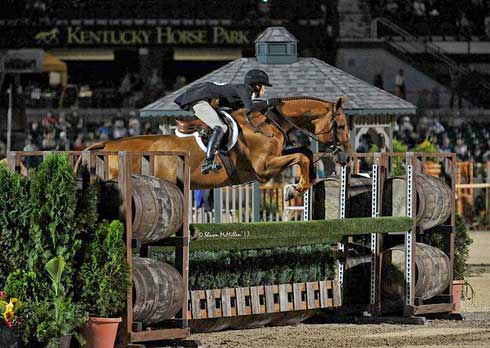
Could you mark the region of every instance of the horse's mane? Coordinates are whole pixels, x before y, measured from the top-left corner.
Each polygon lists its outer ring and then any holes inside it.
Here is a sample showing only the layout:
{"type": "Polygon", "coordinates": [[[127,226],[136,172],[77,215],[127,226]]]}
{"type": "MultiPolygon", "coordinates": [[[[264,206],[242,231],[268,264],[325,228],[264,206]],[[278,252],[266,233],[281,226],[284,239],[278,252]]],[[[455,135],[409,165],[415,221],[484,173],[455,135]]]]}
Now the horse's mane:
{"type": "Polygon", "coordinates": [[[308,96],[294,96],[292,97],[288,97],[278,98],[276,99],[282,102],[282,101],[286,101],[305,100],[311,100],[318,101],[331,104],[333,103],[326,100],[320,98],[308,96]]]}

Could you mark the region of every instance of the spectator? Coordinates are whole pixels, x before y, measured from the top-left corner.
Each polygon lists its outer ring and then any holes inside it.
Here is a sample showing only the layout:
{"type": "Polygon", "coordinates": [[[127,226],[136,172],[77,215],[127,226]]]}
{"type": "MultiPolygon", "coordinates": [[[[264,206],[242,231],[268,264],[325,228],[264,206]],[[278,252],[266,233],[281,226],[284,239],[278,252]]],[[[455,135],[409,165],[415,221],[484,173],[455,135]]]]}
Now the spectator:
{"type": "Polygon", "coordinates": [[[395,95],[403,99],[406,99],[406,85],[404,71],[403,69],[399,69],[399,71],[395,78],[395,95]]]}
{"type": "Polygon", "coordinates": [[[444,133],[445,132],[445,128],[444,127],[441,123],[438,118],[434,118],[429,121],[429,132],[430,130],[431,134],[440,135],[444,133]]]}
{"type": "Polygon", "coordinates": [[[454,148],[452,146],[447,134],[444,134],[442,138],[442,145],[439,146],[438,150],[441,152],[446,153],[450,153],[454,152],[454,148]]]}
{"type": "Polygon", "coordinates": [[[132,76],[130,72],[127,72],[122,81],[118,91],[120,95],[124,98],[128,96],[132,88],[132,76]]]}
{"type": "Polygon", "coordinates": [[[113,134],[114,139],[118,139],[123,138],[128,136],[127,130],[124,126],[124,121],[122,120],[116,120],[114,125],[114,129],[113,134]]]}
{"type": "Polygon", "coordinates": [[[426,8],[425,3],[420,0],[414,0],[413,3],[413,12],[416,17],[425,17],[426,15],[426,8]]]}
{"type": "Polygon", "coordinates": [[[150,123],[149,121],[145,123],[143,129],[143,134],[146,135],[154,134],[154,130],[153,132],[151,121],[150,123]]]}
{"type": "Polygon", "coordinates": [[[381,73],[379,73],[375,75],[373,84],[374,84],[375,87],[382,89],[384,89],[384,86],[383,77],[381,73]]]}
{"type": "Polygon", "coordinates": [[[74,142],[73,149],[75,151],[80,151],[84,149],[86,147],[84,143],[83,134],[79,133],[81,134],[78,134],[74,142]]]}
{"type": "Polygon", "coordinates": [[[484,19],[484,29],[485,35],[487,39],[490,39],[490,16],[486,16],[484,19]]]}
{"type": "Polygon", "coordinates": [[[2,159],[6,157],[6,146],[4,142],[0,140],[0,159],[2,159]]]}
{"type": "Polygon", "coordinates": [[[56,146],[55,138],[55,134],[54,131],[48,131],[48,132],[45,136],[42,142],[41,148],[46,151],[47,150],[51,150],[55,148],[56,146]]]}
{"type": "Polygon", "coordinates": [[[133,119],[130,120],[128,126],[128,130],[129,136],[136,136],[141,134],[141,127],[140,123],[138,119],[133,118],[133,119]]]}
{"type": "Polygon", "coordinates": [[[112,125],[111,121],[107,120],[106,120],[102,126],[98,128],[97,133],[98,131],[99,136],[102,137],[109,139],[111,137],[112,133],[112,125]]]}
{"type": "Polygon", "coordinates": [[[32,139],[33,144],[37,147],[41,147],[43,139],[43,136],[41,131],[39,128],[39,124],[37,121],[33,121],[31,125],[30,135],[32,139]]]}
{"type": "Polygon", "coordinates": [[[389,14],[387,15],[395,16],[397,15],[399,10],[399,6],[397,2],[394,0],[388,0],[385,7],[386,11],[389,14]]]}
{"type": "Polygon", "coordinates": [[[70,149],[69,141],[68,141],[66,132],[65,131],[61,131],[59,137],[56,147],[56,150],[59,151],[69,151],[70,149]]]}
{"type": "Polygon", "coordinates": [[[457,68],[450,68],[449,73],[450,71],[450,76],[451,80],[450,85],[450,93],[451,91],[450,100],[450,106],[451,110],[454,106],[454,104],[456,97],[458,100],[458,109],[462,109],[462,100],[460,92],[461,86],[461,74],[459,68],[455,67],[457,68]]]}
{"type": "Polygon", "coordinates": [[[459,25],[460,33],[463,37],[463,38],[467,40],[471,40],[472,30],[472,25],[471,23],[464,12],[462,12],[462,13],[459,20],[459,25]]]}
{"type": "Polygon", "coordinates": [[[57,123],[57,121],[55,117],[53,116],[51,112],[47,112],[47,114],[46,115],[42,117],[41,123],[44,129],[53,129],[55,124],[57,123]]]}
{"type": "Polygon", "coordinates": [[[456,141],[456,145],[454,151],[457,155],[458,159],[463,160],[467,160],[468,158],[468,148],[463,139],[462,138],[458,138],[456,141]]]}

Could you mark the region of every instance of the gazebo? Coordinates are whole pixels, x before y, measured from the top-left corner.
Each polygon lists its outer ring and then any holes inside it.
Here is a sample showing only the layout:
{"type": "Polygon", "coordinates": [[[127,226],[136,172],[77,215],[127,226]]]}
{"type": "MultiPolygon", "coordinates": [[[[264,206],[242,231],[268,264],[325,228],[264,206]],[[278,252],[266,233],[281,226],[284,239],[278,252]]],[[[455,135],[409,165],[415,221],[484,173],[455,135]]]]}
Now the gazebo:
{"type": "Polygon", "coordinates": [[[318,59],[310,57],[298,57],[297,50],[298,41],[289,31],[282,27],[269,27],[255,40],[256,58],[243,58],[237,59],[143,108],[140,112],[142,117],[163,116],[165,120],[163,128],[169,133],[175,117],[181,117],[192,116],[189,112],[183,111],[173,101],[177,96],[193,85],[204,82],[229,83],[241,83],[247,71],[254,68],[263,69],[269,76],[273,87],[267,88],[265,98],[293,96],[311,96],[333,101],[342,96],[347,96],[348,100],[344,107],[347,115],[353,118],[353,144],[356,149],[361,136],[371,130],[385,137],[387,149],[392,149],[392,137],[393,127],[398,116],[415,114],[416,107],[412,104],[351,75],[318,59]]]}

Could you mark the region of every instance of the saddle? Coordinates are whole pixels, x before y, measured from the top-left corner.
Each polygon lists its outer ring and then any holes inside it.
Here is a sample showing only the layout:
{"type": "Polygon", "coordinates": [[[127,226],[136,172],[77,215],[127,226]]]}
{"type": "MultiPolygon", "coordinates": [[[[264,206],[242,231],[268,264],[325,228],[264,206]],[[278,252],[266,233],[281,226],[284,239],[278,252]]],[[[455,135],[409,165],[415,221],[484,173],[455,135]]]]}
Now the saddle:
{"type": "MultiPolygon", "coordinates": [[[[192,135],[197,132],[205,136],[212,133],[212,129],[205,123],[197,118],[192,118],[194,119],[175,120],[177,127],[177,131],[182,135],[192,135]]],[[[230,115],[233,110],[229,108],[223,107],[217,110],[221,118],[226,124],[229,128],[229,129],[233,129],[236,122],[232,119],[230,115]]],[[[230,137],[232,132],[228,132],[227,136],[230,137]]]]}
{"type": "Polygon", "coordinates": [[[195,132],[199,132],[203,130],[206,130],[211,131],[211,128],[205,123],[201,120],[197,118],[193,119],[177,119],[176,122],[177,129],[180,133],[185,134],[192,134],[195,132]]]}
{"type": "MultiPolygon", "coordinates": [[[[228,108],[219,108],[218,112],[222,120],[228,125],[228,130],[223,141],[223,143],[219,153],[225,168],[229,176],[234,179],[235,169],[228,152],[235,146],[238,140],[239,131],[239,127],[237,123],[230,114],[232,110],[228,108]]],[[[179,137],[194,137],[198,145],[204,153],[206,152],[208,139],[213,130],[204,122],[197,118],[193,118],[191,119],[176,119],[176,126],[175,134],[179,137]]]]}

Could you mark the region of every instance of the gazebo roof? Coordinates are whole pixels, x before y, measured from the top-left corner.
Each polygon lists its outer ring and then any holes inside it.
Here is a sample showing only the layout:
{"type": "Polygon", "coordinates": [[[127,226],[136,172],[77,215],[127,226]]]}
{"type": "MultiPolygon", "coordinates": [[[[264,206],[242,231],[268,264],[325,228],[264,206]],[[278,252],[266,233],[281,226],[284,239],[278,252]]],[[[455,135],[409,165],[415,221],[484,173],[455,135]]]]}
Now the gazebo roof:
{"type": "Polygon", "coordinates": [[[282,27],[269,27],[259,35],[255,41],[255,43],[266,42],[296,42],[298,41],[286,28],[282,27]]]}
{"type": "Polygon", "coordinates": [[[254,68],[262,69],[268,74],[273,87],[267,87],[265,98],[280,97],[303,96],[317,97],[331,101],[335,101],[340,97],[346,95],[348,99],[344,107],[348,115],[391,115],[414,114],[416,110],[415,106],[408,102],[357,78],[316,58],[299,58],[296,62],[288,64],[262,64],[255,58],[239,58],[180,89],[164,97],[145,107],[140,111],[142,116],[187,116],[191,113],[182,110],[173,102],[175,98],[193,85],[204,82],[231,83],[241,83],[247,71],[254,68]]]}

